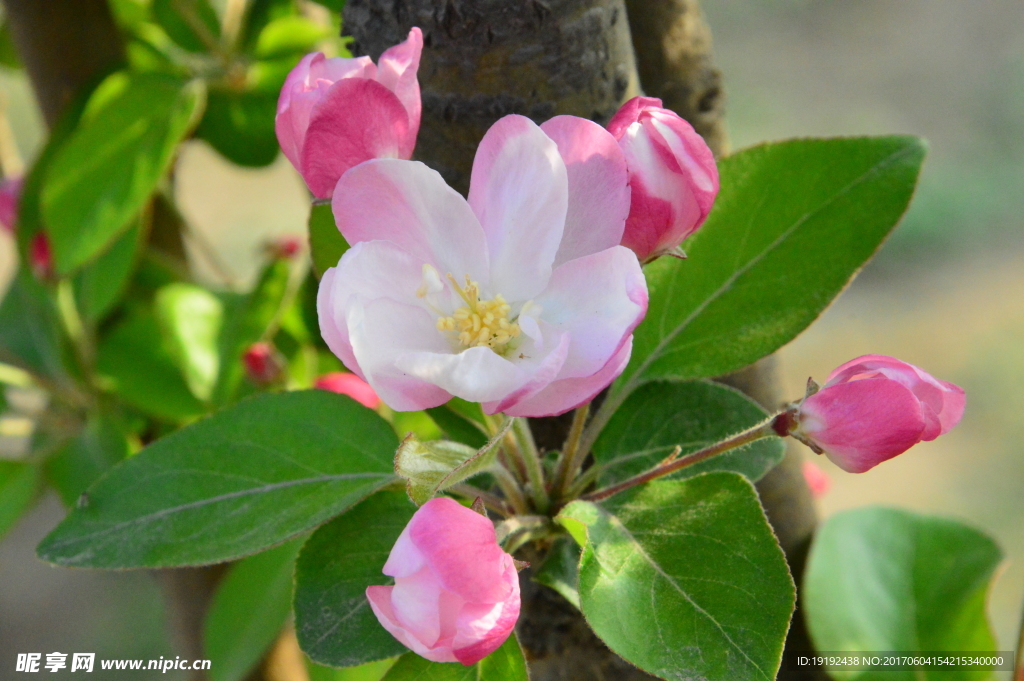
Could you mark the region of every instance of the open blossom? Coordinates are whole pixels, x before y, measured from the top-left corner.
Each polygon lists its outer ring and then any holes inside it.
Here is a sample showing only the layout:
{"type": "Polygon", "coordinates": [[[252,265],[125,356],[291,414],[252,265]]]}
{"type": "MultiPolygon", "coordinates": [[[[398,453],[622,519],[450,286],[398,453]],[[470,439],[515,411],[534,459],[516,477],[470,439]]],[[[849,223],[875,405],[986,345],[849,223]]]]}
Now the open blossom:
{"type": "Polygon", "coordinates": [[[705,142],[689,123],[670,110],[662,108],[660,98],[635,97],[624,104],[607,125],[623,150],[628,167],[632,201],[622,243],[633,250],[641,261],[647,261],[673,251],[705,221],[719,190],[719,177],[714,156],[705,142]]]}
{"type": "Polygon", "coordinates": [[[475,157],[468,201],[446,185],[439,174],[418,162],[377,159],[352,168],[339,181],[332,201],[335,220],[352,248],[323,276],[317,298],[322,337],[349,369],[363,377],[389,406],[400,411],[431,408],[455,396],[482,404],[486,412],[538,417],[564,412],[592,398],[623,370],[631,352],[632,332],[647,310],[647,288],[637,257],[619,244],[629,203],[624,159],[612,136],[594,122],[569,116],[556,117],[539,127],[525,117],[512,115],[499,120],[485,135],[475,157]]]}
{"type": "Polygon", "coordinates": [[[417,511],[396,542],[383,569],[384,574],[395,578],[395,586],[369,586],[365,592],[371,607],[381,624],[404,645],[425,658],[437,662],[459,662],[468,666],[482,659],[501,646],[511,633],[520,612],[520,592],[517,572],[512,556],[504,552],[497,543],[495,531],[490,520],[448,498],[442,497],[430,500],[417,511]]]}
{"type": "Polygon", "coordinates": [[[340,372],[332,372],[319,377],[316,381],[314,387],[320,389],[347,395],[368,408],[375,409],[380,405],[381,400],[374,391],[364,380],[352,373],[340,372]]]}
{"type": "Polygon", "coordinates": [[[319,198],[329,198],[339,178],[350,167],[372,158],[411,158],[421,118],[420,92],[417,75],[423,43],[421,29],[413,27],[406,41],[385,51],[375,65],[369,57],[326,59],[322,53],[307,54],[287,77],[279,98],[275,126],[279,143],[285,155],[302,175],[313,194],[319,198]]]}
{"type": "Polygon", "coordinates": [[[822,389],[803,400],[796,410],[792,433],[825,453],[834,463],[848,472],[861,473],[888,459],[895,457],[921,441],[930,441],[954,427],[962,417],[965,405],[965,392],[954,384],[938,380],[919,368],[891,357],[876,355],[866,355],[847,362],[833,371],[822,389]]]}

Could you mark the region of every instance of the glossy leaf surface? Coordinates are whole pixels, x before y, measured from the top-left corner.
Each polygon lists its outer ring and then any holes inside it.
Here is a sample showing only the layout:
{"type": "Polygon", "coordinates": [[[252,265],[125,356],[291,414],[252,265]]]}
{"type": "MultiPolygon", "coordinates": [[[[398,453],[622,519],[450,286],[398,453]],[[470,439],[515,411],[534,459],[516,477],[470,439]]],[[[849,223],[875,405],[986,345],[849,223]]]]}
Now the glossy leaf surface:
{"type": "Polygon", "coordinates": [[[154,567],[208,564],[245,556],[290,539],[345,511],[392,480],[392,456],[398,441],[388,424],[373,412],[345,396],[316,390],[256,396],[164,437],[117,466],[88,490],[89,505],[75,509],[37,548],[41,558],[60,565],[103,568],[154,567]]]}
{"type": "Polygon", "coordinates": [[[673,681],[700,678],[725,681],[775,680],[796,595],[783,555],[750,482],[736,473],[714,472],[684,480],[655,481],[613,497],[601,505],[575,500],[557,518],[583,546],[579,580],[580,607],[595,632],[613,651],[645,671],[673,681]]]}

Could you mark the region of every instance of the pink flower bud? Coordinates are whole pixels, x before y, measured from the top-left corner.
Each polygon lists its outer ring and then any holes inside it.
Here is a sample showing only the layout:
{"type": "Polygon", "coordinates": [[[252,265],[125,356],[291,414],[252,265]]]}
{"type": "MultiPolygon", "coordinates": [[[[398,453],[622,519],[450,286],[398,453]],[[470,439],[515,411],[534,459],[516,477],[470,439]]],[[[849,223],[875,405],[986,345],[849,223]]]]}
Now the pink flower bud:
{"type": "Polygon", "coordinates": [[[52,279],[54,274],[52,253],[49,240],[45,233],[39,232],[32,238],[29,250],[29,257],[31,270],[37,279],[42,280],[47,280],[52,279]]]}
{"type": "Polygon", "coordinates": [[[4,228],[12,235],[15,231],[18,213],[18,205],[23,182],[23,178],[6,178],[0,181],[0,228],[4,228]]]}
{"type": "Polygon", "coordinates": [[[315,388],[347,395],[368,408],[375,409],[380,405],[381,401],[375,391],[365,381],[355,374],[342,372],[333,372],[320,377],[316,380],[315,388]]]}
{"type": "Polygon", "coordinates": [[[424,658],[438,662],[458,662],[468,666],[482,659],[501,646],[513,630],[520,612],[520,592],[517,571],[512,556],[504,552],[497,543],[494,527],[489,519],[444,496],[429,501],[416,512],[396,542],[382,572],[395,578],[395,586],[369,586],[366,592],[370,605],[381,624],[402,643],[424,658]]]}
{"type": "Polygon", "coordinates": [[[710,211],[719,189],[719,176],[714,156],[705,142],[689,123],[670,110],[662,108],[660,98],[635,97],[624,104],[608,124],[608,129],[618,141],[626,160],[631,191],[631,206],[621,244],[634,251],[642,263],[673,251],[704,222],[710,211]]]}
{"type": "Polygon", "coordinates": [[[793,422],[789,428],[792,434],[823,451],[837,465],[848,472],[860,473],[902,453],[920,441],[929,441],[947,432],[960,421],[965,407],[965,392],[954,384],[938,380],[919,368],[891,357],[867,354],[844,364],[831,373],[825,385],[817,392],[805,398],[795,410],[793,422]]]}
{"type": "Polygon", "coordinates": [[[817,499],[822,497],[828,492],[831,487],[832,481],[828,474],[818,465],[813,461],[805,459],[802,463],[802,474],[810,490],[813,497],[817,499]]]}
{"type": "Polygon", "coordinates": [[[302,175],[313,194],[319,198],[330,198],[338,179],[348,168],[373,158],[411,158],[422,114],[417,74],[423,43],[421,30],[414,26],[405,42],[386,50],[376,66],[369,57],[326,59],[322,53],[308,54],[289,74],[279,96],[275,126],[279,143],[286,156],[302,175]]]}
{"type": "Polygon", "coordinates": [[[270,344],[263,342],[258,342],[251,345],[242,356],[248,376],[255,384],[263,386],[268,385],[280,378],[283,370],[282,361],[278,354],[270,344]]]}

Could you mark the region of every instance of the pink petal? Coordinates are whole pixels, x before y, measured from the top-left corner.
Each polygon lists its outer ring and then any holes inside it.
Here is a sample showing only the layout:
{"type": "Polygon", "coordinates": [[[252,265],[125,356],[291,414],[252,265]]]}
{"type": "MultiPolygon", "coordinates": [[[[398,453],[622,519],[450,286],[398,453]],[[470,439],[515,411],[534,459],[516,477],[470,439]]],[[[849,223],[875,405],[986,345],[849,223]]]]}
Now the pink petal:
{"type": "Polygon", "coordinates": [[[309,81],[311,85],[320,80],[326,81],[332,84],[340,80],[347,78],[376,79],[377,75],[377,68],[367,55],[354,58],[348,58],[336,57],[313,62],[310,66],[309,81]]]}
{"type": "Polygon", "coordinates": [[[804,400],[800,407],[800,431],[823,449],[831,461],[848,472],[861,473],[905,451],[920,441],[926,422],[920,403],[909,389],[897,382],[883,378],[873,378],[828,386],[804,400]]]}
{"type": "Polygon", "coordinates": [[[504,410],[508,416],[538,417],[559,415],[590,401],[624,371],[628,363],[631,353],[633,337],[629,335],[619,349],[597,373],[581,378],[569,378],[554,381],[543,390],[528,399],[504,410]]]}
{"type": "MultiPolygon", "coordinates": [[[[485,287],[489,283],[487,249],[484,233],[465,199],[446,184],[439,174],[422,163],[386,159],[367,162],[352,169],[342,177],[334,191],[333,212],[340,230],[350,244],[374,240],[390,241],[406,252],[415,255],[436,268],[441,278],[450,272],[461,282],[466,274],[485,287]]],[[[415,274],[421,277],[421,269],[417,267],[415,274]]]]}
{"type": "Polygon", "coordinates": [[[347,78],[334,84],[313,108],[302,147],[300,171],[313,194],[319,198],[330,198],[340,177],[346,170],[364,161],[377,158],[400,158],[409,128],[408,116],[402,104],[392,92],[376,81],[358,78],[347,78]]]}
{"type": "Polygon", "coordinates": [[[531,377],[515,364],[485,347],[472,347],[457,353],[447,349],[439,352],[411,351],[397,358],[395,363],[398,368],[409,375],[438,386],[450,394],[472,402],[487,402],[501,398],[525,384],[531,377]]]}
{"type": "Polygon", "coordinates": [[[329,348],[342,362],[351,371],[365,380],[365,375],[359,366],[352,349],[345,317],[345,308],[343,304],[348,299],[334,294],[339,283],[336,277],[338,268],[329,268],[322,277],[319,285],[317,299],[317,311],[321,336],[329,348]]]}
{"type": "Polygon", "coordinates": [[[569,198],[564,234],[554,262],[555,267],[570,260],[602,251],[620,243],[629,211],[630,195],[625,158],[614,137],[606,130],[594,122],[573,116],[558,116],[542,124],[541,129],[556,143],[567,170],[569,198]]]}
{"type": "MultiPolygon", "coordinates": [[[[518,366],[531,372],[529,380],[515,390],[508,393],[498,400],[484,402],[482,406],[484,413],[491,415],[508,410],[518,403],[528,400],[546,388],[561,373],[570,349],[571,338],[568,333],[559,333],[546,324],[545,343],[552,346],[544,356],[537,350],[531,350],[528,343],[517,349],[521,355],[530,352],[543,357],[542,361],[518,362],[518,366]],[[552,345],[550,338],[557,339],[552,345]]],[[[530,360],[535,359],[530,355],[530,360]]]]}
{"type": "Polygon", "coordinates": [[[436,574],[428,565],[424,565],[420,570],[413,574],[397,579],[391,594],[392,609],[396,621],[408,632],[428,648],[434,648],[441,637],[441,625],[439,613],[440,598],[442,591],[442,586],[436,574]]]}
{"type": "Polygon", "coordinates": [[[459,662],[466,666],[474,664],[498,649],[507,639],[512,632],[519,616],[521,604],[518,575],[511,557],[506,555],[503,579],[509,586],[509,595],[496,604],[468,604],[463,607],[457,622],[457,632],[452,642],[453,652],[459,662]]]}
{"type": "Polygon", "coordinates": [[[497,544],[494,527],[489,519],[447,497],[438,497],[429,501],[418,510],[409,524],[410,536],[413,543],[423,554],[446,590],[457,594],[471,603],[494,603],[508,598],[512,587],[504,577],[506,555],[497,544]]]}
{"type": "Polygon", "coordinates": [[[609,131],[617,140],[621,138],[629,126],[638,121],[642,112],[653,107],[660,108],[664,105],[661,99],[655,98],[638,96],[631,99],[624,104],[608,123],[607,127],[609,131]]]}
{"type": "Polygon", "coordinates": [[[804,459],[802,463],[802,474],[814,498],[819,499],[825,495],[831,487],[831,479],[825,471],[813,461],[804,459]]]}
{"type": "Polygon", "coordinates": [[[366,407],[373,409],[377,408],[381,402],[380,398],[366,382],[358,376],[352,373],[338,372],[332,372],[319,377],[316,381],[314,387],[318,389],[326,390],[340,394],[347,395],[366,407]]]}
{"type": "Polygon", "coordinates": [[[386,562],[382,569],[383,574],[393,577],[397,579],[408,577],[420,571],[426,564],[426,557],[415,545],[409,536],[410,532],[408,524],[403,530],[392,549],[386,562]]]}
{"type": "Polygon", "coordinates": [[[423,44],[422,32],[417,26],[410,30],[406,41],[387,49],[380,57],[376,79],[395,94],[406,110],[409,119],[408,134],[402,145],[402,158],[411,158],[419,127],[421,115],[421,103],[420,90],[417,76],[423,44]]]}
{"type": "Polygon", "coordinates": [[[437,662],[458,662],[450,647],[429,648],[408,632],[402,626],[396,619],[392,606],[391,597],[393,586],[368,586],[366,592],[367,598],[372,610],[383,627],[388,631],[401,643],[426,659],[437,662]]]}
{"type": "Polygon", "coordinates": [[[511,301],[525,301],[542,291],[550,276],[552,264],[562,239],[568,204],[568,183],[566,169],[555,143],[535,124],[524,116],[510,115],[501,119],[490,128],[479,145],[474,161],[468,199],[485,232],[490,253],[492,280],[495,289],[511,301]]]}
{"type": "Polygon", "coordinates": [[[646,313],[648,296],[645,279],[635,254],[624,246],[615,247],[567,262],[554,271],[547,287],[534,301],[542,308],[543,319],[557,330],[569,333],[572,341],[566,361],[558,378],[581,378],[599,371],[619,348],[646,313]]]}

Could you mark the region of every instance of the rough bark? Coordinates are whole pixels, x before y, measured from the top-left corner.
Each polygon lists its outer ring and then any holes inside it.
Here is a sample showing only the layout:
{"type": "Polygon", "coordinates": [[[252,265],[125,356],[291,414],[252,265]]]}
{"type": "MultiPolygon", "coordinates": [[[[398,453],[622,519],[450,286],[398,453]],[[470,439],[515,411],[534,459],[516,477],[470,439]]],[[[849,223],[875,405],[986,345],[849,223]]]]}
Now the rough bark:
{"type": "Polygon", "coordinates": [[[728,140],[724,116],[724,97],[719,70],[713,64],[711,48],[711,33],[697,0],[626,0],[641,86],[648,95],[661,98],[665,107],[671,109],[691,123],[718,157],[728,152],[728,140]]]}
{"type": "Polygon", "coordinates": [[[403,40],[412,25],[423,29],[425,46],[419,72],[424,112],[415,155],[437,169],[455,189],[466,192],[475,147],[491,124],[503,116],[514,113],[528,116],[539,122],[559,114],[573,114],[605,123],[625,99],[640,93],[623,0],[403,0],[349,0],[344,11],[344,31],[354,37],[353,54],[368,54],[376,60],[384,49],[403,40]]]}
{"type": "Polygon", "coordinates": [[[13,41],[28,72],[46,123],[52,128],[67,105],[82,88],[112,71],[124,62],[123,44],[106,0],[4,0],[13,41]]]}

